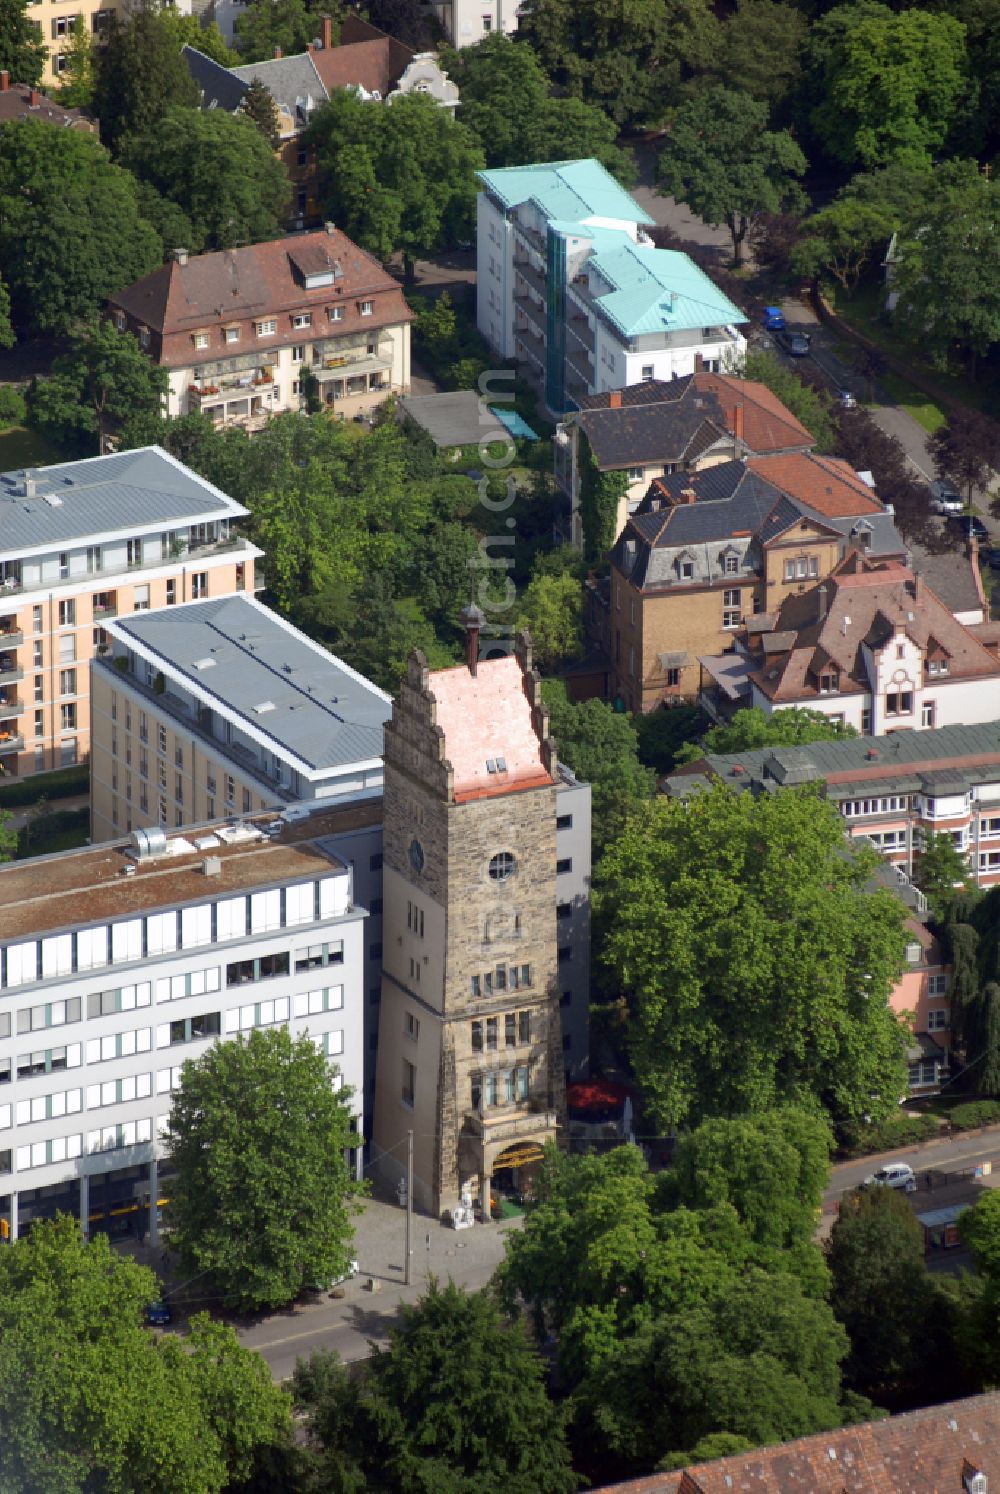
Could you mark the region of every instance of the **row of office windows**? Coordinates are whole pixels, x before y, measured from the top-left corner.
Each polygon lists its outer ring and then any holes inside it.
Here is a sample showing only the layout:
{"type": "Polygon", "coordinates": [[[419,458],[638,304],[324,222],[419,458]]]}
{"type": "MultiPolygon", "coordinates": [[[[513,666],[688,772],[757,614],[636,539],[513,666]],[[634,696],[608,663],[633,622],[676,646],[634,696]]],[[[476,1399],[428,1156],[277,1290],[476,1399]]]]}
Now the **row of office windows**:
{"type": "Polygon", "coordinates": [[[129,919],[76,932],[19,942],[0,949],[0,986],[5,988],[94,969],[105,965],[139,961],[153,956],[274,931],[338,915],[343,909],[338,878],[333,878],[229,898],[212,903],[129,919]]]}

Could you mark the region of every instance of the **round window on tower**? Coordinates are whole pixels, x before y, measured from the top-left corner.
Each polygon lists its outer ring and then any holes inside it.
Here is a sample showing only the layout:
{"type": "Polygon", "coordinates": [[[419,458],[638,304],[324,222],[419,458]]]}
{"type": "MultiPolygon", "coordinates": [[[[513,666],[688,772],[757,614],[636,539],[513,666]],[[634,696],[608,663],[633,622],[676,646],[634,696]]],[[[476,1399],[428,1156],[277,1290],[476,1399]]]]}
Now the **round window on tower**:
{"type": "Polygon", "coordinates": [[[418,839],[414,838],[411,842],[409,848],[409,857],[411,865],[416,872],[420,874],[424,868],[425,860],[424,851],[418,839]]]}
{"type": "Polygon", "coordinates": [[[516,861],[513,853],[506,851],[494,855],[489,864],[489,875],[494,881],[505,882],[513,876],[516,870],[516,861]]]}

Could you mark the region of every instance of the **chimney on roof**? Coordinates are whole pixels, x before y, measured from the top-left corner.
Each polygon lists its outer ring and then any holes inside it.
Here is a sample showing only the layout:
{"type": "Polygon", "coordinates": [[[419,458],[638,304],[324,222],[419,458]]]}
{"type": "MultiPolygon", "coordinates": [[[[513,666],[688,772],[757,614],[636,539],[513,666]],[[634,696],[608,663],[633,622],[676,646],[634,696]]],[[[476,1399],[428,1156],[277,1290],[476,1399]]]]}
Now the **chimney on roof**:
{"type": "Polygon", "coordinates": [[[820,585],[817,594],[818,604],[817,619],[820,623],[826,618],[828,607],[828,590],[826,585],[820,585]]]}
{"type": "Polygon", "coordinates": [[[29,107],[35,108],[38,107],[40,100],[40,94],[38,90],[34,88],[30,89],[29,102],[29,107]]]}
{"type": "Polygon", "coordinates": [[[474,678],[477,674],[480,629],[485,621],[485,614],[470,599],[470,604],[460,614],[460,621],[465,631],[466,637],[466,664],[470,673],[474,678]]]}
{"type": "Polygon", "coordinates": [[[273,60],[280,60],[282,57],[282,50],[280,46],[275,46],[273,49],[273,60]]]}
{"type": "Polygon", "coordinates": [[[614,409],[618,409],[622,408],[622,393],[619,389],[609,394],[609,408],[614,409]]]}
{"type": "Polygon", "coordinates": [[[173,252],[174,259],[178,265],[183,266],[188,263],[189,253],[189,249],[182,247],[176,247],[173,252]]]}
{"type": "Polygon", "coordinates": [[[7,69],[0,71],[0,91],[8,91],[10,86],[10,77],[9,72],[7,69]]]}
{"type": "Polygon", "coordinates": [[[744,418],[745,414],[742,400],[736,404],[734,411],[734,433],[735,439],[739,442],[744,441],[744,418]]]}
{"type": "Polygon", "coordinates": [[[924,579],[919,573],[914,576],[913,594],[915,606],[920,606],[924,600],[924,579]]]}
{"type": "Polygon", "coordinates": [[[328,14],[324,14],[321,18],[322,27],[321,34],[322,46],[323,50],[329,50],[333,48],[333,25],[332,16],[328,14]]]}
{"type": "Polygon", "coordinates": [[[694,504],[697,500],[697,495],[694,489],[690,488],[686,488],[680,493],[679,503],[686,505],[694,504]]]}
{"type": "MultiPolygon", "coordinates": [[[[336,225],[330,220],[324,222],[324,228],[328,236],[332,237],[336,231],[336,225]]],[[[334,271],[336,279],[336,266],[334,271]]]]}

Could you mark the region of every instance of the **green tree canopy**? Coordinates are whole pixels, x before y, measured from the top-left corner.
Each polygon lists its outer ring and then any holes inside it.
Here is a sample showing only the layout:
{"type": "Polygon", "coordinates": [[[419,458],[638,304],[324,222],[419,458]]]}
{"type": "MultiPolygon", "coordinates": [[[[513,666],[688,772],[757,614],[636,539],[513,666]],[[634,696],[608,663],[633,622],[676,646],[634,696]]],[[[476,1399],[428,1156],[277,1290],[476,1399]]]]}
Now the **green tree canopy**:
{"type": "Polygon", "coordinates": [[[154,268],[161,260],[162,249],[156,230],[141,217],[136,184],[132,175],[111,163],[107,153],[93,136],[30,119],[6,124],[0,132],[0,273],[9,288],[14,326],[27,336],[64,332],[99,310],[108,296],[154,268]]]}
{"type": "Polygon", "coordinates": [[[549,731],[556,743],[559,756],[581,780],[591,784],[594,840],[601,847],[617,832],[629,810],[651,797],[655,787],[653,774],[639,760],[637,735],[631,718],[599,700],[571,701],[563,684],[557,681],[544,681],[543,697],[549,712],[549,731]]]}
{"type": "Polygon", "coordinates": [[[534,48],[547,74],[574,96],[602,106],[619,126],[658,122],[666,108],[677,100],[684,77],[710,63],[718,44],[718,26],[708,0],[675,0],[668,8],[656,0],[623,0],[612,7],[599,0],[538,0],[520,19],[519,34],[534,48]]]}
{"type": "Polygon", "coordinates": [[[172,108],[145,133],[130,140],[124,150],[124,162],[140,178],[183,211],[191,225],[194,242],[184,246],[194,250],[215,250],[279,236],[291,193],[286,170],[252,119],[218,110],[206,111],[172,108]]]}
{"type": "Polygon", "coordinates": [[[414,93],[397,100],[387,109],[372,109],[350,90],[336,90],[329,103],[314,114],[305,142],[316,150],[320,197],[324,214],[373,255],[385,261],[401,250],[409,273],[416,258],[434,253],[471,232],[477,184],[474,171],[485,163],[474,136],[428,96],[414,93]]]}
{"type": "Polygon", "coordinates": [[[294,1040],[284,1027],[217,1044],[196,1061],[186,1061],[171,1107],[169,1145],[176,1178],[172,1186],[173,1243],[191,1273],[210,1273],[227,1302],[245,1308],[285,1306],[308,1284],[330,1280],[347,1272],[351,1246],[350,1201],[360,1190],[347,1169],[346,1152],[357,1142],[351,1127],[350,1090],[334,1088],[332,1066],[307,1034],[294,1040]]]}
{"type": "Polygon", "coordinates": [[[167,31],[171,34],[176,51],[180,53],[185,45],[192,47],[224,67],[232,68],[244,60],[227,46],[216,22],[205,25],[198,14],[183,14],[171,4],[165,4],[158,13],[167,31]]]}
{"type": "Polygon", "coordinates": [[[882,257],[894,227],[890,214],[884,205],[845,195],[806,219],[802,226],[802,237],[792,250],[791,265],[794,273],[807,277],[831,275],[848,294],[854,290],[862,273],[876,253],[882,257]]]}
{"type": "Polygon", "coordinates": [[[71,40],[66,53],[66,65],[60,79],[58,98],[60,103],[69,107],[87,108],[92,102],[95,80],[94,43],[86,16],[82,12],[77,15],[73,25],[71,40]]]}
{"type": "Polygon", "coordinates": [[[1000,243],[994,230],[1000,205],[1000,183],[981,174],[975,161],[951,161],[936,168],[923,201],[913,209],[899,233],[892,285],[899,297],[895,315],[904,333],[927,350],[942,368],[956,347],[968,355],[971,368],[1000,340],[1000,243]]]}
{"type": "Polygon", "coordinates": [[[0,277],[0,347],[12,347],[16,341],[11,316],[11,307],[10,294],[4,281],[0,277]]]}
{"type": "Polygon", "coordinates": [[[769,746],[788,746],[805,744],[814,741],[841,740],[858,736],[855,729],[820,712],[809,708],[792,707],[767,714],[758,707],[738,710],[728,724],[710,727],[700,742],[688,744],[677,753],[677,762],[695,762],[708,754],[725,754],[753,750],[769,746]]]}
{"type": "Polygon", "coordinates": [[[902,966],[903,908],[889,891],[865,891],[877,854],[849,843],[841,815],[809,787],[758,799],[717,783],[686,801],[660,798],[629,820],[619,841],[609,848],[595,877],[597,910],[606,927],[604,962],[630,1004],[630,1048],[647,1104],[658,1125],[676,1125],[706,1116],[760,1112],[784,1103],[824,1106],[834,1120],[889,1113],[905,1090],[904,1033],[888,1005],[889,992],[902,966]]]}
{"type": "Polygon", "coordinates": [[[41,39],[35,22],[29,17],[27,0],[0,0],[0,68],[8,72],[12,83],[33,86],[39,84],[47,59],[47,48],[41,39]]]}
{"type": "Polygon", "coordinates": [[[801,208],[806,200],[797,179],[806,171],[806,159],[788,131],[769,131],[767,106],[743,92],[718,85],[701,89],[676,111],[658,166],[659,185],[712,225],[725,224],[731,235],[735,265],[741,264],[746,235],[759,215],[801,208]]]}
{"type": "Polygon", "coordinates": [[[813,125],[826,150],[847,166],[880,167],[901,154],[928,159],[944,142],[966,86],[965,27],[951,15],[931,13],[920,7],[905,8],[897,14],[858,13],[854,7],[844,7],[854,14],[828,52],[825,67],[825,93],[813,112],[813,125]]]}
{"type": "Polygon", "coordinates": [[[784,1248],[811,1241],[829,1177],[832,1135],[827,1121],[817,1114],[788,1107],[758,1116],[709,1119],[680,1140],[669,1177],[679,1203],[691,1208],[707,1208],[720,1204],[731,1204],[752,1238],[760,1244],[784,1248]]]}
{"type": "Polygon", "coordinates": [[[712,66],[712,74],[723,84],[738,83],[739,88],[773,109],[781,104],[797,85],[801,70],[801,54],[808,31],[807,22],[800,9],[782,0],[738,0],[737,7],[721,27],[721,45],[712,66]]]}
{"type": "Polygon", "coordinates": [[[157,1337],[143,1324],[145,1308],[159,1297],[159,1286],[152,1271],[113,1251],[103,1234],[84,1245],[77,1220],[65,1216],[35,1223],[31,1233],[0,1252],[0,1410],[5,1430],[0,1446],[0,1486],[40,1494],[84,1494],[99,1489],[131,1494],[215,1494],[252,1475],[257,1450],[287,1443],[291,1430],[289,1403],[259,1356],[241,1347],[233,1330],[200,1315],[192,1319],[189,1335],[157,1337]]]}
{"type": "Polygon", "coordinates": [[[285,57],[302,53],[320,32],[320,11],[337,15],[340,7],[334,4],[313,5],[304,0],[251,0],[235,21],[235,35],[241,62],[246,63],[271,59],[278,48],[285,57]]]}
{"type": "MultiPolygon", "coordinates": [[[[536,1335],[555,1334],[562,1376],[576,1403],[575,1443],[588,1469],[604,1480],[648,1468],[677,1449],[690,1448],[711,1432],[726,1432],[756,1442],[795,1436],[844,1421],[838,1366],[848,1346],[824,1299],[827,1281],[819,1252],[809,1239],[791,1251],[757,1244],[730,1203],[677,1208],[673,1181],[653,1179],[638,1148],[630,1145],[596,1157],[547,1154],[523,1231],[511,1235],[497,1281],[501,1297],[511,1308],[521,1301],[531,1315],[536,1335]]],[[[749,1201],[755,1186],[747,1176],[733,1190],[749,1201]]]]}
{"type": "Polygon", "coordinates": [[[632,178],[631,163],[616,144],[616,125],[602,109],[579,98],[551,98],[547,76],[532,49],[496,31],[474,46],[461,48],[448,71],[460,90],[461,101],[458,118],[477,139],[488,167],[504,167],[577,157],[596,157],[623,182],[632,178]]]}
{"type": "Polygon", "coordinates": [[[923,844],[914,876],[917,885],[925,893],[935,917],[942,919],[955,899],[970,891],[975,884],[968,858],[955,845],[950,833],[927,831],[924,835],[923,844]]]}
{"type": "Polygon", "coordinates": [[[570,572],[559,575],[543,574],[532,579],[518,605],[517,627],[528,631],[532,639],[534,660],[540,671],[549,672],[578,656],[582,650],[583,633],[582,620],[582,589],[579,579],[570,572]]]}
{"type": "Polygon", "coordinates": [[[353,1379],[332,1355],[320,1353],[297,1367],[292,1394],[306,1417],[306,1427],[317,1460],[320,1490],[376,1489],[391,1494],[422,1490],[454,1494],[504,1494],[512,1488],[527,1494],[569,1494],[579,1486],[570,1464],[564,1427],[565,1415],[548,1400],[541,1360],[519,1324],[507,1325],[487,1293],[467,1294],[452,1282],[443,1288],[432,1282],[419,1304],[402,1308],[402,1326],[391,1329],[388,1348],[375,1350],[360,1376],[353,1379]]]}
{"type": "Polygon", "coordinates": [[[169,374],[142,352],[132,332],[119,332],[109,320],[93,321],[72,339],[70,351],[54,361],[50,376],[35,381],[29,391],[28,401],[32,424],[68,453],[76,455],[100,454],[104,438],[115,432],[122,422],[145,414],[157,416],[165,403],[169,385],[169,374]]]}
{"type": "Polygon", "coordinates": [[[93,105],[100,122],[102,141],[117,153],[129,137],[151,131],[173,107],[198,108],[199,91],[180,52],[172,20],[150,0],[145,0],[110,29],[107,42],[98,55],[93,105]]]}

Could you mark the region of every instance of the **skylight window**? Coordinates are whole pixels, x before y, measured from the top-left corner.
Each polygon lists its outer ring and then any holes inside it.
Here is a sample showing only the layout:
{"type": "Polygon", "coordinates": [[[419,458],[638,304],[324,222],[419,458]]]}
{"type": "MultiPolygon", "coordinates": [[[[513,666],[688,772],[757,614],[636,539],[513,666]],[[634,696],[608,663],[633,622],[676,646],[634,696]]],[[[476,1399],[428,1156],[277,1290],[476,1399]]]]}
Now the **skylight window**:
{"type": "Polygon", "coordinates": [[[193,668],[200,671],[216,666],[216,660],[211,657],[206,657],[201,659],[194,661],[193,668]]]}
{"type": "Polygon", "coordinates": [[[253,710],[255,714],[262,715],[275,709],[275,704],[268,699],[253,706],[253,710]]]}

